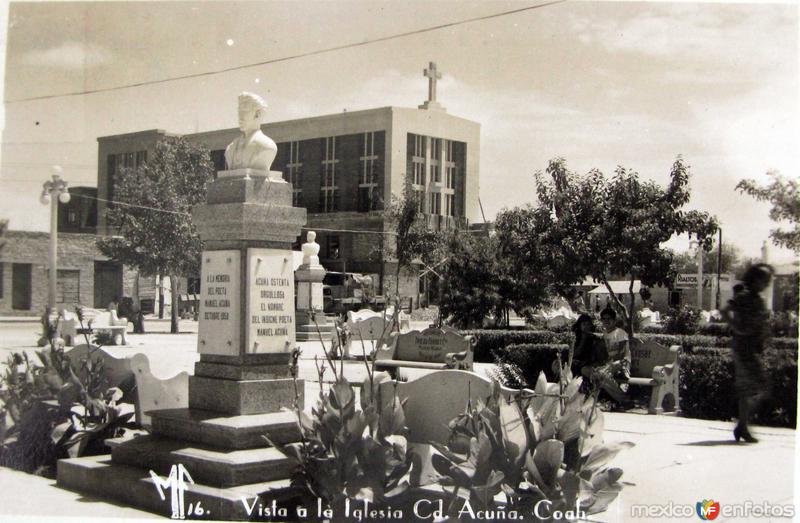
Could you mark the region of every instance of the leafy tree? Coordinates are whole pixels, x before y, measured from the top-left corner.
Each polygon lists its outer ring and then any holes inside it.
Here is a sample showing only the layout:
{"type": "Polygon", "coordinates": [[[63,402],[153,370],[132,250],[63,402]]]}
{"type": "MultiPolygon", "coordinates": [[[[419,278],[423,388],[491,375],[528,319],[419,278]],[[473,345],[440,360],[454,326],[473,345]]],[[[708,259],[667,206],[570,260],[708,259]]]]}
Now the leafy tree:
{"type": "Polygon", "coordinates": [[[760,201],[765,201],[773,204],[769,214],[772,220],[777,222],[788,221],[793,228],[789,230],[777,229],[771,230],[770,235],[775,245],[785,247],[800,254],[800,184],[797,179],[787,179],[775,171],[769,171],[768,176],[773,180],[770,184],[763,186],[750,179],[741,180],[737,185],[736,189],[753,197],[760,201]]]}
{"type": "Polygon", "coordinates": [[[441,255],[442,234],[432,231],[428,226],[424,216],[420,211],[420,202],[410,184],[406,184],[402,196],[393,195],[391,204],[384,209],[384,217],[390,234],[386,235],[381,247],[385,259],[396,259],[395,278],[395,294],[399,300],[400,273],[402,269],[412,270],[415,265],[411,262],[419,258],[427,265],[438,263],[441,259],[436,257],[441,255]]]}
{"type": "MultiPolygon", "coordinates": [[[[174,302],[178,294],[177,282],[179,277],[198,273],[202,246],[191,219],[190,212],[192,206],[205,201],[207,184],[213,177],[214,170],[207,148],[182,138],[169,137],[158,142],[153,155],[146,164],[134,169],[123,169],[115,190],[115,200],[119,203],[110,207],[107,214],[107,222],[119,231],[120,236],[101,238],[97,243],[101,252],[116,261],[136,268],[145,275],[169,275],[174,302]]],[[[173,303],[171,318],[171,333],[178,333],[177,303],[173,303]]]]}
{"type": "MultiPolygon", "coordinates": [[[[735,244],[723,242],[721,253],[721,273],[727,273],[735,271],[739,265],[741,260],[741,251],[735,244]]],[[[697,257],[695,253],[687,252],[673,253],[673,268],[676,273],[696,273],[698,269],[697,262],[697,257]]],[[[703,250],[702,252],[704,272],[713,273],[717,273],[718,263],[718,255],[717,244],[715,241],[709,251],[703,250]]]]}
{"type": "Polygon", "coordinates": [[[548,230],[549,220],[540,212],[528,205],[508,210],[504,209],[496,216],[496,247],[494,252],[496,257],[499,291],[505,305],[519,315],[531,320],[536,308],[547,300],[552,293],[563,291],[562,275],[568,279],[574,276],[569,271],[567,264],[556,266],[555,262],[561,253],[551,248],[551,244],[548,240],[548,230]],[[556,274],[556,269],[562,272],[556,274]]]}
{"type": "Polygon", "coordinates": [[[665,189],[650,181],[641,181],[635,171],[619,167],[611,179],[607,181],[599,170],[593,170],[583,177],[567,170],[565,159],[551,160],[546,172],[548,179],[540,172],[536,174],[537,195],[540,205],[536,210],[540,233],[545,235],[541,242],[549,245],[553,273],[558,284],[576,283],[589,275],[604,284],[623,318],[629,334],[633,336],[633,314],[608,283],[615,275],[629,279],[628,304],[634,303],[633,280],[640,279],[643,285],[668,284],[671,274],[672,252],[661,246],[674,235],[688,234],[697,236],[706,250],[710,249],[717,226],[716,220],[704,212],[681,210],[690,200],[688,168],[679,156],[672,166],[669,185],[665,189]]]}
{"type": "Polygon", "coordinates": [[[502,286],[497,254],[497,241],[493,238],[461,232],[450,237],[448,243],[448,257],[443,269],[443,278],[441,284],[442,299],[440,305],[440,315],[458,328],[482,327],[484,318],[491,314],[498,318],[503,317],[508,304],[503,298],[501,291],[502,286]]]}

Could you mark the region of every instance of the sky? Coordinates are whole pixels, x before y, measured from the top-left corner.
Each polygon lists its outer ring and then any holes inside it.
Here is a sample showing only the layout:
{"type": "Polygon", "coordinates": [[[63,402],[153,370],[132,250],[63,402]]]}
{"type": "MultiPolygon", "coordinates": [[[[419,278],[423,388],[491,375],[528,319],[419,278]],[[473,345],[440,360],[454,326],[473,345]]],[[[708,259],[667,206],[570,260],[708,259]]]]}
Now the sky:
{"type": "MultiPolygon", "coordinates": [[[[555,157],[565,158],[570,169],[582,173],[596,167],[610,176],[618,165],[637,170],[641,177],[665,184],[674,159],[681,154],[692,170],[690,208],[706,210],[721,220],[724,241],[734,242],[745,256],[758,256],[770,229],[769,207],[733,190],[743,177],[765,182],[768,170],[798,176],[798,9],[796,3],[565,2],[525,11],[543,1],[453,1],[199,2],[4,3],[0,9],[0,26],[4,27],[2,142],[0,146],[0,218],[9,218],[11,229],[47,230],[49,212],[37,199],[53,164],[61,165],[70,185],[97,185],[97,137],[157,128],[179,133],[237,127],[236,95],[245,89],[264,95],[270,105],[267,120],[282,120],[387,106],[416,107],[427,98],[427,82],[421,72],[433,60],[443,74],[437,97],[449,113],[481,123],[480,199],[489,221],[500,210],[534,201],[533,175],[555,157]],[[457,22],[514,10],[522,11],[461,24],[457,22]],[[386,37],[438,26],[443,28],[390,39],[386,37]],[[203,74],[258,63],[264,64],[215,74],[203,74]],[[363,44],[328,52],[314,52],[350,44],[363,44]],[[160,81],[190,74],[192,78],[160,81]]],[[[771,261],[793,260],[790,252],[770,246],[771,261]]],[[[688,247],[687,237],[670,243],[679,250],[688,247]]]]}

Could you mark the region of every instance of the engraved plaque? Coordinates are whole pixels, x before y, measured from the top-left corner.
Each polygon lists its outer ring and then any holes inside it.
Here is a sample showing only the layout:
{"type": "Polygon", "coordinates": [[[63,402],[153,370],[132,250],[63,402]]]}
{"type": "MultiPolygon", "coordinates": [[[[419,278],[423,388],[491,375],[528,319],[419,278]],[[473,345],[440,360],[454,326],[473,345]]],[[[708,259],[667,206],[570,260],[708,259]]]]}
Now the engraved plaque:
{"type": "Polygon", "coordinates": [[[239,355],[240,334],[240,252],[236,250],[225,250],[223,251],[205,251],[202,255],[201,286],[198,335],[198,352],[202,354],[239,355]]]}
{"type": "Polygon", "coordinates": [[[247,251],[248,288],[247,295],[247,341],[244,353],[287,353],[294,347],[295,339],[294,278],[291,250],[252,248],[247,251]]]}

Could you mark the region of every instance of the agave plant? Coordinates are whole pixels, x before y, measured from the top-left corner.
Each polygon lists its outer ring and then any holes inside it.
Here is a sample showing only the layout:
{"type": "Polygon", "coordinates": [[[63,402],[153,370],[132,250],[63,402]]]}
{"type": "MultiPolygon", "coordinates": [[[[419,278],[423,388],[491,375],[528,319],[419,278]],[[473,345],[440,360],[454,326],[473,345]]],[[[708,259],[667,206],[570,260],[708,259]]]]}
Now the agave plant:
{"type": "Polygon", "coordinates": [[[347,499],[363,500],[377,504],[387,503],[407,490],[411,461],[407,449],[405,419],[402,405],[396,394],[384,407],[380,397],[380,383],[389,378],[385,373],[369,374],[362,386],[359,401],[353,387],[336,369],[335,365],[328,359],[336,380],[326,393],[322,387],[325,368],[318,365],[320,388],[319,399],[310,417],[296,404],[294,408],[301,434],[301,442],[282,445],[266,440],[298,465],[292,484],[306,489],[313,495],[326,501],[330,507],[339,507],[347,499]]]}
{"type": "Polygon", "coordinates": [[[42,316],[43,329],[49,339],[49,347],[36,352],[37,362],[25,353],[14,353],[9,357],[4,374],[0,380],[0,461],[13,467],[28,471],[53,470],[57,458],[107,452],[103,443],[105,439],[120,435],[133,413],[122,414],[117,404],[122,394],[118,388],[108,389],[101,360],[92,358],[91,352],[80,363],[76,371],[57,339],[57,322],[51,321],[49,311],[42,316]]]}
{"type": "Polygon", "coordinates": [[[528,514],[535,514],[534,507],[546,500],[549,513],[562,515],[579,510],[589,514],[604,511],[620,492],[621,469],[605,467],[620,450],[634,446],[628,442],[602,445],[601,438],[603,423],[602,412],[596,408],[596,395],[586,396],[580,392],[581,378],[573,378],[565,366],[560,383],[547,383],[544,374],[540,374],[534,390],[509,399],[501,393],[500,386],[496,384],[490,397],[474,405],[468,404],[466,411],[450,423],[451,436],[447,445],[430,442],[439,453],[432,456],[433,466],[442,477],[441,484],[452,489],[448,514],[457,515],[461,508],[456,501],[467,499],[473,508],[487,510],[497,505],[496,497],[502,492],[505,497],[504,506],[528,514]]]}

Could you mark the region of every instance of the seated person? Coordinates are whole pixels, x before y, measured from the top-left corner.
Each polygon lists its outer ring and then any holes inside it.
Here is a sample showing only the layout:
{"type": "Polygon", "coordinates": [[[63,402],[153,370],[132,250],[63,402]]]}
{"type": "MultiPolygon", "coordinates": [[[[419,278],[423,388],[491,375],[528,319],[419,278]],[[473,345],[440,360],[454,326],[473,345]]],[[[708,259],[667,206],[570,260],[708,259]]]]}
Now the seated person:
{"type": "Polygon", "coordinates": [[[633,406],[627,394],[628,386],[628,381],[630,377],[631,355],[627,333],[616,325],[616,312],[610,308],[606,308],[601,313],[601,320],[604,332],[603,337],[608,357],[608,362],[595,369],[592,377],[612,399],[626,407],[633,406]]]}
{"type": "Polygon", "coordinates": [[[581,314],[574,324],[572,328],[575,338],[571,368],[574,376],[581,375],[589,377],[593,368],[601,366],[608,362],[608,357],[604,342],[601,337],[595,334],[595,326],[591,317],[587,314],[581,314]]]}

